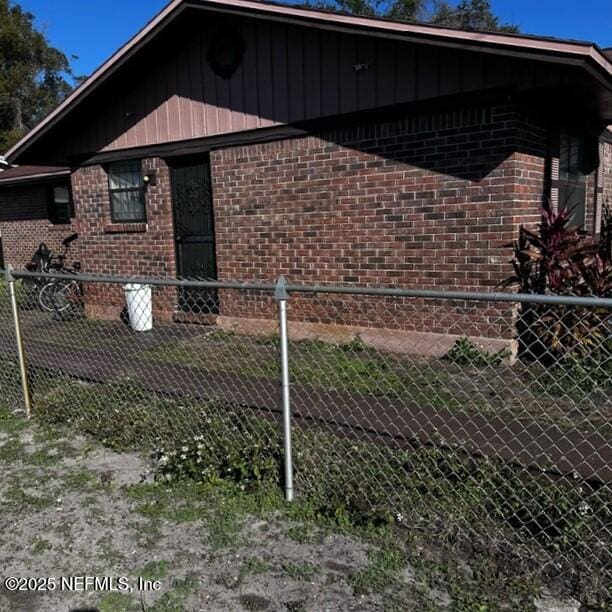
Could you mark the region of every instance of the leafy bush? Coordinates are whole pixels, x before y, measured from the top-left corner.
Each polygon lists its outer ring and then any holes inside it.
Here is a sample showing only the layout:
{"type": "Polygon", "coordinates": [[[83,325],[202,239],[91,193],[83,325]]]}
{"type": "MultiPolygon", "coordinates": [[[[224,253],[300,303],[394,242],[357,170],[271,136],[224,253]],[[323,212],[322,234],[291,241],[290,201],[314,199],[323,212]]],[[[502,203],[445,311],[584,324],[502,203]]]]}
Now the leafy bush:
{"type": "Polygon", "coordinates": [[[605,225],[599,239],[589,238],[579,227],[570,226],[571,210],[564,209],[555,213],[548,206],[542,209],[542,219],[537,231],[533,232],[521,225],[519,239],[512,244],[514,255],[512,262],[514,274],[503,282],[502,286],[518,285],[520,291],[524,293],[608,297],[612,296],[612,262],[610,258],[608,234],[612,229],[605,225]]]}
{"type": "Polygon", "coordinates": [[[214,415],[206,420],[204,431],[185,439],[177,445],[155,449],[154,454],[159,476],[165,480],[190,479],[201,481],[213,481],[217,479],[226,479],[243,485],[260,484],[264,482],[278,482],[281,462],[281,441],[278,434],[278,428],[260,419],[240,418],[232,413],[224,415],[214,415]]]}
{"type": "MultiPolygon", "coordinates": [[[[512,262],[514,274],[503,282],[503,286],[518,285],[519,291],[523,293],[600,297],[612,297],[612,263],[610,249],[612,230],[612,218],[608,210],[599,239],[589,237],[577,227],[570,226],[571,211],[565,210],[554,212],[548,207],[542,210],[542,220],[536,233],[521,226],[519,240],[513,244],[514,256],[512,262]]],[[[549,365],[561,366],[574,371],[579,363],[581,368],[593,366],[593,372],[581,379],[598,381],[601,363],[608,363],[612,355],[612,347],[609,343],[612,312],[605,308],[587,308],[564,305],[522,304],[518,321],[519,355],[524,358],[539,360],[549,365]]]]}
{"type": "Polygon", "coordinates": [[[481,345],[472,341],[467,337],[462,337],[455,342],[453,346],[446,355],[447,358],[458,365],[464,365],[476,367],[484,367],[492,365],[499,365],[504,359],[510,355],[510,351],[506,349],[502,349],[494,353],[490,353],[481,345]]]}

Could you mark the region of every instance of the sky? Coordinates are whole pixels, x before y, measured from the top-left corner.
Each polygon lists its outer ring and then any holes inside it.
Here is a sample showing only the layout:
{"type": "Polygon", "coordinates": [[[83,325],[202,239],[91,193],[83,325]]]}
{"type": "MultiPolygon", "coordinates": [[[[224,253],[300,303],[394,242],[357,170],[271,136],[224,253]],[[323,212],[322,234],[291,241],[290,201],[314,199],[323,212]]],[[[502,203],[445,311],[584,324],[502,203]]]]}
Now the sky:
{"type": "MultiPolygon", "coordinates": [[[[133,35],[166,4],[168,0],[17,0],[23,8],[36,16],[36,26],[43,30],[51,44],[61,50],[68,56],[77,56],[71,62],[75,75],[89,75],[115,51],[133,35]]],[[[493,11],[504,21],[518,25],[523,33],[546,35],[597,42],[601,47],[612,47],[612,0],[492,0],[493,11]]]]}

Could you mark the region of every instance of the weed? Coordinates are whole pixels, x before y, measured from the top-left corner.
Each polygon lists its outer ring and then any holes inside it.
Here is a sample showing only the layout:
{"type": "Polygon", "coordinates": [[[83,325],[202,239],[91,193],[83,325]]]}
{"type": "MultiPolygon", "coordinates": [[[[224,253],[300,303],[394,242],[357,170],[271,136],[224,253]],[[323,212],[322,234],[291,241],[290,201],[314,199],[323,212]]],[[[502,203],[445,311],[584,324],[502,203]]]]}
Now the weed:
{"type": "Polygon", "coordinates": [[[140,578],[151,581],[156,580],[161,580],[167,577],[170,567],[170,563],[166,560],[162,560],[158,561],[151,561],[138,571],[137,574],[140,578]]]}
{"type": "MultiPolygon", "coordinates": [[[[27,420],[18,416],[6,407],[0,406],[0,431],[9,434],[16,434],[27,428],[28,424],[27,420]]],[[[0,367],[2,367],[1,363],[0,367]]]]}
{"type": "MultiPolygon", "coordinates": [[[[88,470],[82,469],[70,472],[63,477],[64,486],[68,490],[83,492],[88,491],[94,491],[100,488],[99,480],[94,473],[88,470]]],[[[87,504],[90,498],[86,498],[83,503],[87,504]]]]}
{"type": "Polygon", "coordinates": [[[11,463],[25,458],[27,454],[25,450],[25,446],[16,436],[8,439],[0,445],[0,462],[11,463]]]}
{"type": "Polygon", "coordinates": [[[217,329],[211,333],[206,336],[207,340],[215,342],[223,342],[229,339],[233,339],[236,337],[236,333],[230,330],[217,329]]]}
{"type": "Polygon", "coordinates": [[[118,593],[107,593],[99,600],[98,605],[99,612],[134,612],[140,609],[136,603],[132,596],[122,593],[118,593]]]}
{"type": "Polygon", "coordinates": [[[149,612],[184,612],[186,602],[190,595],[195,592],[198,585],[197,580],[191,577],[187,577],[183,579],[174,581],[170,590],[163,594],[160,598],[149,610],[149,612]]]}
{"type": "Polygon", "coordinates": [[[247,576],[253,576],[265,573],[270,570],[270,565],[261,559],[257,557],[248,557],[244,559],[244,560],[240,569],[240,577],[243,578],[247,576]]]}
{"type": "Polygon", "coordinates": [[[298,524],[291,527],[286,531],[286,536],[293,541],[302,544],[311,543],[316,540],[316,536],[312,529],[307,525],[302,524],[298,524]]]}
{"type": "Polygon", "coordinates": [[[493,353],[488,352],[483,346],[473,341],[467,337],[462,337],[455,342],[453,346],[446,355],[447,359],[459,365],[481,368],[483,367],[499,365],[505,358],[509,357],[510,353],[506,348],[493,353]]]}
{"type": "Polygon", "coordinates": [[[51,549],[52,547],[51,543],[47,539],[36,537],[32,540],[31,547],[32,554],[39,555],[46,551],[51,549]]]}
{"type": "Polygon", "coordinates": [[[350,576],[349,581],[357,593],[382,592],[395,581],[399,572],[406,564],[406,560],[404,555],[401,551],[391,548],[373,551],[369,554],[370,562],[369,566],[365,569],[350,576]]]}
{"type": "Polygon", "coordinates": [[[316,575],[320,573],[320,566],[307,562],[303,563],[285,563],[282,567],[284,573],[289,577],[297,581],[309,582],[313,580],[316,575]]]}
{"type": "Polygon", "coordinates": [[[232,512],[218,512],[209,519],[207,541],[210,547],[214,550],[222,549],[235,546],[237,542],[242,522],[240,514],[232,512]]]}
{"type": "Polygon", "coordinates": [[[203,487],[197,483],[185,481],[171,487],[163,483],[152,483],[133,485],[125,489],[136,504],[136,511],[148,518],[153,520],[162,518],[166,520],[178,523],[194,522],[203,516],[203,487]]]}

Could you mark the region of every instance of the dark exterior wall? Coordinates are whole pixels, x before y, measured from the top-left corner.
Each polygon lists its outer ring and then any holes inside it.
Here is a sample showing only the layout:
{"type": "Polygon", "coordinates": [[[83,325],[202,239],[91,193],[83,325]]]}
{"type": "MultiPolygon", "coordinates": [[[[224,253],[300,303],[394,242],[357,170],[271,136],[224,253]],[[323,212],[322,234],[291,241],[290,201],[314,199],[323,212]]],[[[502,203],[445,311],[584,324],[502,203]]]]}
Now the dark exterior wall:
{"type": "Polygon", "coordinates": [[[87,154],[191,139],[296,122],[397,104],[502,87],[551,87],[572,79],[572,73],[548,64],[374,38],[289,25],[272,24],[256,19],[237,19],[231,23],[242,33],[245,45],[244,62],[228,80],[214,73],[207,59],[211,22],[210,16],[202,13],[194,18],[202,22],[197,35],[173,40],[162,57],[153,58],[140,70],[106,93],[101,108],[94,113],[83,112],[83,122],[74,129],[74,138],[62,137],[66,155],[87,154]]]}
{"type": "Polygon", "coordinates": [[[47,205],[47,194],[48,184],[9,186],[0,187],[0,230],[5,264],[10,264],[17,268],[21,268],[30,261],[34,252],[40,243],[44,242],[51,249],[57,252],[61,250],[61,241],[74,231],[74,226],[69,224],[54,225],[49,221],[47,205]]]}

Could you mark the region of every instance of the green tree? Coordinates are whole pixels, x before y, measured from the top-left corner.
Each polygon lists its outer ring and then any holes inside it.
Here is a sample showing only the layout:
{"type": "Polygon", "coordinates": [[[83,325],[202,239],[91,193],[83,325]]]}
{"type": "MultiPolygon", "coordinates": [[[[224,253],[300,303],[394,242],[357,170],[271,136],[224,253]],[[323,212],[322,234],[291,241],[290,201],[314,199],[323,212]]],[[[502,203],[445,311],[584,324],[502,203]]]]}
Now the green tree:
{"type": "Polygon", "coordinates": [[[436,24],[459,28],[467,30],[478,31],[505,32],[514,33],[519,32],[516,25],[501,23],[499,18],[495,16],[491,8],[489,0],[461,0],[457,6],[452,5],[445,1],[438,2],[431,17],[431,22],[436,24]]]}
{"type": "Polygon", "coordinates": [[[476,31],[518,32],[517,26],[503,23],[492,11],[490,0],[462,0],[457,4],[448,0],[322,0],[314,4],[306,2],[306,6],[315,6],[336,11],[369,16],[379,16],[397,20],[420,22],[424,22],[476,31]]]}
{"type": "Polygon", "coordinates": [[[37,123],[72,90],[69,80],[73,77],[68,58],[63,53],[49,44],[44,35],[34,27],[34,16],[9,0],[0,0],[0,151],[4,151],[8,148],[37,123]]]}

